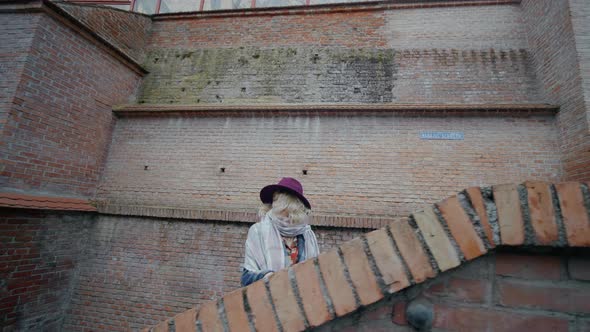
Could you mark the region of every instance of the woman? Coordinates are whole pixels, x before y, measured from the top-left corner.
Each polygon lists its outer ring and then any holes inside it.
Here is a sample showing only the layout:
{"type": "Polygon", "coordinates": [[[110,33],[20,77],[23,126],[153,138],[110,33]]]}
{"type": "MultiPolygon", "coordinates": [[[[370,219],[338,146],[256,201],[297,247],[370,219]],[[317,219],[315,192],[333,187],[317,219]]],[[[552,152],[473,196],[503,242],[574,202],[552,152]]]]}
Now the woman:
{"type": "Polygon", "coordinates": [[[316,237],[308,223],[311,212],[311,205],[303,195],[303,189],[300,183],[292,178],[284,178],[277,184],[264,187],[259,194],[263,204],[259,212],[261,221],[250,227],[245,247],[245,260],[243,272],[241,279],[242,286],[246,286],[262,278],[267,278],[274,272],[310,258],[317,257],[319,250],[316,237]]]}

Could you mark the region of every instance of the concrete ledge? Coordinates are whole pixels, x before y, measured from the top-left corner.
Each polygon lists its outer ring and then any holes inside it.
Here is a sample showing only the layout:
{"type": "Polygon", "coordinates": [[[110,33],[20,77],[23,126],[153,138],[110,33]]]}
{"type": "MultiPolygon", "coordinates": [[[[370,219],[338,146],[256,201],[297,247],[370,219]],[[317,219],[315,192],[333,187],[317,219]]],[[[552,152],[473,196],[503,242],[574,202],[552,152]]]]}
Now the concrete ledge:
{"type": "Polygon", "coordinates": [[[303,6],[270,7],[266,8],[256,8],[234,9],[179,13],[169,13],[152,15],[153,20],[157,21],[181,19],[209,18],[218,17],[235,17],[289,15],[314,14],[362,11],[396,10],[401,9],[430,8],[437,7],[474,6],[503,5],[520,4],[521,0],[471,0],[439,1],[425,0],[421,1],[417,0],[389,0],[385,1],[378,1],[351,3],[343,3],[303,6]]]}
{"type": "Polygon", "coordinates": [[[380,114],[388,116],[394,115],[407,116],[518,116],[545,115],[554,115],[560,110],[558,106],[546,104],[419,104],[287,104],[233,105],[213,104],[191,105],[159,105],[138,104],[134,105],[125,105],[114,108],[113,112],[119,117],[142,116],[195,116],[200,117],[223,116],[255,116],[267,115],[271,116],[292,115],[320,115],[324,116],[345,114],[346,115],[373,115],[380,114]]]}

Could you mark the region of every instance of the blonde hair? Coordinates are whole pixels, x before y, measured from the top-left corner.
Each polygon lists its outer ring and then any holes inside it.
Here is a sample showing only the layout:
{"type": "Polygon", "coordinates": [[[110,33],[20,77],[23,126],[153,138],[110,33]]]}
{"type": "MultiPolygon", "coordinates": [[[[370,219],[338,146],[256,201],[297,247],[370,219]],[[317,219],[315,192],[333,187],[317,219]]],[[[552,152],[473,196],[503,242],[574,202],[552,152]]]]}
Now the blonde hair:
{"type": "Polygon", "coordinates": [[[273,195],[273,200],[272,204],[263,204],[259,210],[259,216],[262,217],[270,211],[275,215],[280,215],[283,210],[287,210],[290,219],[292,224],[300,224],[306,217],[311,215],[311,209],[307,208],[296,196],[286,192],[277,191],[273,195]]]}

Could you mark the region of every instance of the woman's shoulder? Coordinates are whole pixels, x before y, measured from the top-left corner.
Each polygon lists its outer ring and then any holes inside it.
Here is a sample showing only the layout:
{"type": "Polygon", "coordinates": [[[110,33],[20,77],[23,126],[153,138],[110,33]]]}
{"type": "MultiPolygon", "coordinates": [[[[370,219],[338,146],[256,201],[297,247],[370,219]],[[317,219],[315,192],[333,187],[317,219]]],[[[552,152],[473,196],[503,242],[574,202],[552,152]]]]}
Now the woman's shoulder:
{"type": "Polygon", "coordinates": [[[260,221],[253,224],[249,227],[249,234],[252,233],[258,233],[263,226],[262,223],[262,221],[260,221]]]}

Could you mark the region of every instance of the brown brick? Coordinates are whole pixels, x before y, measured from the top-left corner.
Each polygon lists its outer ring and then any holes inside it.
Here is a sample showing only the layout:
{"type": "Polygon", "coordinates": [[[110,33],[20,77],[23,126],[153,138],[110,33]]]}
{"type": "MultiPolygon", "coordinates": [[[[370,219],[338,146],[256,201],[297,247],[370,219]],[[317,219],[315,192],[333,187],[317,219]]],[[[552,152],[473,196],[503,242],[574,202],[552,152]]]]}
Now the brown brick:
{"type": "Polygon", "coordinates": [[[447,285],[447,289],[445,296],[450,299],[461,301],[476,303],[486,303],[490,296],[491,288],[491,283],[487,280],[478,280],[459,278],[450,278],[447,285]]]}
{"type": "Polygon", "coordinates": [[[394,304],[394,305],[392,309],[393,310],[392,317],[392,322],[397,325],[408,325],[407,318],[406,320],[406,315],[407,303],[404,301],[399,301],[394,304]]]}
{"type": "Polygon", "coordinates": [[[289,279],[288,270],[281,270],[272,275],[269,282],[272,300],[274,304],[278,317],[285,331],[301,331],[305,329],[304,317],[302,317],[289,279]]]}
{"type": "Polygon", "coordinates": [[[490,296],[491,290],[491,283],[487,280],[478,280],[453,277],[444,283],[437,284],[427,290],[427,293],[439,296],[449,300],[474,303],[486,303],[490,296]]]}
{"type": "Polygon", "coordinates": [[[247,297],[253,316],[255,328],[259,331],[279,331],[274,318],[274,313],[269,299],[266,292],[266,287],[263,280],[260,280],[247,287],[247,297]]]}
{"type": "Polygon", "coordinates": [[[523,281],[518,282],[506,280],[501,280],[498,284],[499,304],[511,307],[536,309],[553,310],[568,313],[582,313],[586,314],[590,313],[590,289],[583,287],[579,287],[552,285],[533,285],[523,281]]]}
{"type": "Polygon", "coordinates": [[[576,256],[568,258],[568,269],[570,278],[578,280],[590,281],[590,258],[582,256],[576,256]]]}
{"type": "Polygon", "coordinates": [[[372,304],[384,297],[380,289],[375,276],[371,268],[367,257],[364,251],[363,244],[360,238],[357,238],[342,245],[341,248],[344,260],[349,271],[352,281],[359,296],[362,305],[372,304]]]}
{"type": "Polygon", "coordinates": [[[566,182],[555,185],[558,194],[560,205],[569,245],[572,246],[590,246],[590,220],[588,214],[588,212],[585,207],[580,184],[576,182],[566,182]]]}
{"type": "Polygon", "coordinates": [[[496,261],[495,263],[497,275],[507,276],[530,280],[561,280],[561,258],[557,256],[547,256],[525,255],[502,253],[497,253],[495,256],[496,261]]]}
{"type": "Polygon", "coordinates": [[[377,266],[382,276],[383,280],[388,287],[390,293],[393,293],[410,285],[410,283],[407,277],[400,258],[394,249],[391,239],[384,228],[367,234],[366,239],[377,266]]]}
{"type": "Polygon", "coordinates": [[[501,240],[503,245],[523,245],[525,238],[524,223],[522,218],[522,214],[517,185],[513,184],[494,185],[493,188],[494,200],[497,208],[498,220],[500,227],[501,240]]]}
{"type": "Polygon", "coordinates": [[[217,301],[209,301],[201,306],[198,311],[197,316],[197,320],[201,322],[201,325],[204,331],[223,332],[223,327],[218,312],[218,305],[217,301]]]}
{"type": "Polygon", "coordinates": [[[308,260],[302,263],[297,264],[292,268],[294,272],[306,316],[311,327],[315,327],[320,325],[331,319],[327,304],[322,293],[319,276],[314,265],[314,260],[308,260]]]}
{"type": "Polygon", "coordinates": [[[228,324],[230,331],[241,331],[249,329],[249,324],[247,315],[245,311],[243,300],[243,293],[244,289],[240,288],[228,294],[223,297],[224,306],[228,324]]]}
{"type": "Polygon", "coordinates": [[[557,222],[555,216],[555,211],[553,204],[550,186],[548,183],[539,181],[528,181],[524,184],[527,189],[528,197],[528,205],[530,213],[531,222],[534,230],[537,244],[542,245],[549,245],[558,240],[558,235],[557,222]]]}
{"type": "Polygon", "coordinates": [[[457,196],[452,196],[439,204],[438,206],[443,217],[446,221],[450,231],[463,253],[466,259],[470,260],[485,254],[487,251],[481,239],[475,230],[469,217],[462,207],[457,196]]]}
{"type": "Polygon", "coordinates": [[[483,331],[506,332],[533,331],[545,332],[564,331],[568,331],[569,327],[568,320],[563,318],[551,317],[540,315],[516,313],[486,308],[470,308],[448,305],[435,305],[435,316],[434,327],[440,329],[447,331],[483,331]]]}
{"type": "Polygon", "coordinates": [[[196,316],[197,312],[195,307],[182,313],[174,317],[175,329],[177,331],[183,331],[190,332],[196,330],[196,316]]]}
{"type": "Polygon", "coordinates": [[[481,227],[482,227],[490,245],[493,248],[496,244],[493,237],[493,230],[489,222],[485,205],[481,191],[480,187],[469,187],[466,191],[477,214],[480,220],[481,227]]]}
{"type": "Polygon", "coordinates": [[[344,267],[340,261],[339,254],[335,251],[331,251],[326,253],[319,255],[318,259],[321,272],[324,278],[328,292],[334,306],[334,309],[337,316],[342,316],[354,311],[357,307],[353,292],[345,277],[344,271],[344,267]]]}
{"type": "Polygon", "coordinates": [[[412,214],[417,224],[423,235],[424,239],[429,247],[432,254],[436,260],[441,271],[445,271],[455,267],[460,264],[459,258],[455,249],[451,243],[431,206],[424,210],[424,211],[412,214]]]}
{"type": "Polygon", "coordinates": [[[415,282],[419,283],[436,275],[435,271],[433,270],[425,251],[411,226],[406,221],[401,221],[399,222],[394,222],[389,226],[397,246],[412,275],[415,282]]]}

